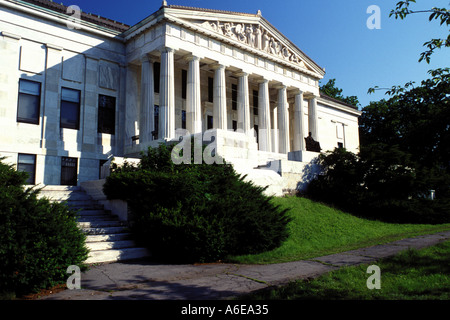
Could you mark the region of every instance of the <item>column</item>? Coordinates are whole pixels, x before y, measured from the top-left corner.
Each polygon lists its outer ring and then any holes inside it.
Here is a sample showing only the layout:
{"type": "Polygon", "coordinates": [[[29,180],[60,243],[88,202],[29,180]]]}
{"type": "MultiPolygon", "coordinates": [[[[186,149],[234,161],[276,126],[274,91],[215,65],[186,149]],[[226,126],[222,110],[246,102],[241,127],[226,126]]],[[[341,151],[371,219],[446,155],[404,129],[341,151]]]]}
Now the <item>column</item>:
{"type": "Polygon", "coordinates": [[[300,151],[298,150],[305,151],[304,130],[303,118],[304,112],[304,107],[303,92],[299,90],[296,94],[295,97],[294,121],[294,151],[300,151]]]}
{"type": "Polygon", "coordinates": [[[289,145],[289,117],[288,110],[287,93],[286,86],[280,86],[278,93],[278,111],[279,115],[278,119],[279,127],[279,153],[287,154],[290,150],[289,145]]]}
{"type": "Polygon", "coordinates": [[[213,126],[218,129],[227,130],[227,117],[226,94],[226,87],[225,70],[225,66],[221,65],[216,65],[218,66],[214,66],[215,72],[214,78],[213,107],[213,126]]]}
{"type": "Polygon", "coordinates": [[[187,58],[189,64],[187,76],[186,106],[186,128],[190,134],[198,133],[202,133],[201,108],[201,101],[200,78],[200,58],[195,56],[191,56],[187,58]]]}
{"type": "Polygon", "coordinates": [[[271,125],[270,108],[269,85],[269,81],[265,79],[260,82],[259,87],[258,104],[259,108],[258,112],[259,116],[259,148],[261,151],[265,151],[269,152],[272,151],[271,146],[272,146],[271,139],[271,125]]]}
{"type": "Polygon", "coordinates": [[[318,132],[318,128],[317,124],[318,120],[317,113],[317,98],[318,97],[314,96],[310,99],[309,104],[309,115],[308,119],[309,127],[309,132],[311,132],[312,137],[315,141],[319,142],[318,132]]]}
{"type": "MultiPolygon", "coordinates": [[[[51,152],[56,154],[61,139],[60,130],[60,105],[55,103],[58,99],[58,95],[60,91],[59,86],[59,79],[61,79],[62,71],[62,66],[61,62],[62,56],[62,48],[46,44],[47,51],[46,60],[45,83],[42,88],[44,98],[44,102],[40,111],[42,115],[41,143],[43,148],[47,149],[48,154],[51,152]]],[[[3,68],[14,66],[8,63],[10,61],[6,60],[4,64],[2,63],[3,68]]],[[[44,182],[48,183],[48,179],[44,182]]]]}
{"type": "Polygon", "coordinates": [[[245,73],[238,74],[239,78],[238,91],[238,129],[245,134],[248,135],[250,134],[250,115],[249,102],[248,79],[248,75],[249,74],[245,73]]]}
{"type": "Polygon", "coordinates": [[[127,68],[126,75],[126,91],[125,124],[126,146],[130,146],[132,143],[132,137],[136,136],[137,132],[136,127],[138,105],[137,107],[138,95],[138,71],[136,65],[129,64],[127,68]]]}
{"type": "Polygon", "coordinates": [[[174,65],[174,49],[170,48],[164,48],[161,53],[160,82],[160,94],[159,117],[159,134],[158,132],[159,139],[170,140],[175,137],[175,106],[174,65]]]}
{"type": "Polygon", "coordinates": [[[273,120],[272,136],[272,152],[277,153],[279,153],[279,141],[278,136],[279,138],[278,121],[278,107],[276,103],[273,108],[273,120]]]}
{"type": "Polygon", "coordinates": [[[141,104],[139,122],[140,122],[139,131],[139,140],[140,144],[148,142],[152,140],[152,132],[154,129],[154,87],[153,62],[145,54],[140,61],[142,61],[141,74],[141,104]]]}

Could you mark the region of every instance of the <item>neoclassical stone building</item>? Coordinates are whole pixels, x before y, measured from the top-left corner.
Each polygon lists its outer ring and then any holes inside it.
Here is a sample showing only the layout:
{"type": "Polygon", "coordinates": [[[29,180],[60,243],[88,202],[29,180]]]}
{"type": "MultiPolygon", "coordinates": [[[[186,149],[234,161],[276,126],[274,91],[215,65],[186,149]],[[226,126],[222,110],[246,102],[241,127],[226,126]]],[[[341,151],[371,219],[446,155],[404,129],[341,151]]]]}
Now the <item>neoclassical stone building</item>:
{"type": "Polygon", "coordinates": [[[0,0],[0,123],[1,127],[0,154],[30,174],[29,184],[76,185],[84,181],[98,179],[111,158],[138,157],[140,152],[163,141],[179,140],[186,133],[202,135],[205,141],[214,141],[215,150],[238,169],[264,184],[281,184],[277,177],[284,177],[283,188],[296,188],[285,181],[290,177],[299,181],[303,169],[317,154],[313,142],[318,142],[322,151],[343,147],[356,152],[359,146],[357,108],[324,96],[319,90],[319,80],[324,77],[325,71],[258,13],[251,14],[169,5],[164,1],[160,9],[135,25],[130,26],[98,16],[78,11],[47,0],[0,0]]]}

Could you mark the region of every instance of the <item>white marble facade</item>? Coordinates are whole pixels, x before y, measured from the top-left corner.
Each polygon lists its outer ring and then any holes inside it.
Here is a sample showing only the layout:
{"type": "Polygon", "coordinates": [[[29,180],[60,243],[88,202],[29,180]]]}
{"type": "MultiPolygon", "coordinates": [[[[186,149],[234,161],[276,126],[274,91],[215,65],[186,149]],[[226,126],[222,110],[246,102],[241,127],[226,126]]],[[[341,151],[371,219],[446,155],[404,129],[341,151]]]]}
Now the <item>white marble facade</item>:
{"type": "Polygon", "coordinates": [[[178,140],[182,129],[197,135],[207,132],[215,137],[217,151],[226,159],[244,167],[262,166],[273,160],[290,160],[307,162],[317,154],[306,150],[305,138],[309,134],[320,143],[323,152],[339,146],[355,152],[359,146],[357,109],[325,97],[319,93],[319,81],[325,74],[324,70],[287,39],[258,13],[248,14],[164,5],[156,12],[134,26],[114,28],[82,20],[73,29],[67,26],[69,15],[44,8],[40,10],[33,1],[0,0],[0,123],[2,130],[0,141],[0,154],[15,164],[27,162],[25,154],[35,156],[35,184],[61,184],[62,167],[68,157],[76,160],[76,183],[99,178],[100,166],[111,157],[135,157],[142,151],[163,141],[178,140]],[[38,113],[27,122],[18,116],[20,100],[31,96],[38,101],[38,113]],[[38,96],[24,89],[28,83],[40,89],[38,96]],[[78,107],[78,116],[72,112],[65,116],[67,105],[78,107]],[[104,100],[109,108],[100,110],[104,100]],[[74,98],[65,98],[70,93],[74,98]]]}

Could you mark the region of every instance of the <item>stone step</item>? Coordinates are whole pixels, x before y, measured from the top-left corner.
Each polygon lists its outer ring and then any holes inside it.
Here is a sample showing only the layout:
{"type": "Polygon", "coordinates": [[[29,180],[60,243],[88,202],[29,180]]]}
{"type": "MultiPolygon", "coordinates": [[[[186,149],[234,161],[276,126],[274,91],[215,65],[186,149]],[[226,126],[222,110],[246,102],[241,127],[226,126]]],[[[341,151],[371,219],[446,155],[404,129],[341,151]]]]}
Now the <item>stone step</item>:
{"type": "Polygon", "coordinates": [[[107,234],[91,235],[87,235],[86,238],[86,243],[95,242],[117,241],[128,240],[132,238],[132,235],[129,233],[118,233],[114,234],[107,234]]]}
{"type": "Polygon", "coordinates": [[[86,234],[87,235],[103,235],[110,234],[123,233],[127,231],[125,227],[105,227],[101,228],[81,228],[82,232],[86,234]]]}
{"type": "Polygon", "coordinates": [[[87,222],[108,221],[118,221],[118,218],[114,216],[106,214],[102,214],[98,215],[80,215],[78,219],[78,222],[87,222]]]}
{"type": "Polygon", "coordinates": [[[78,215],[81,217],[88,217],[93,216],[106,215],[107,213],[102,209],[95,209],[83,208],[82,210],[78,211],[78,215]]]}
{"type": "Polygon", "coordinates": [[[82,191],[81,187],[79,186],[72,186],[54,185],[45,185],[41,190],[41,192],[44,191],[82,191]]]}
{"type": "Polygon", "coordinates": [[[86,244],[87,248],[91,251],[107,250],[112,249],[119,249],[136,247],[135,241],[131,240],[121,240],[119,241],[108,241],[90,242],[86,244]]]}
{"type": "Polygon", "coordinates": [[[78,219],[78,226],[82,232],[86,235],[86,245],[90,252],[86,263],[90,264],[95,263],[103,263],[142,258],[150,255],[147,249],[136,247],[128,228],[126,222],[121,221],[108,210],[104,210],[104,206],[99,203],[77,186],[45,186],[40,192],[39,197],[44,197],[48,199],[52,202],[64,202],[72,209],[77,211],[78,219]]]}
{"type": "Polygon", "coordinates": [[[96,221],[78,221],[78,225],[79,227],[84,229],[89,228],[96,228],[115,227],[123,227],[127,225],[123,222],[116,220],[108,220],[104,221],[98,220],[96,221]]]}
{"type": "Polygon", "coordinates": [[[83,210],[81,211],[88,210],[103,210],[104,208],[104,206],[95,202],[84,202],[80,201],[80,202],[75,201],[73,202],[68,202],[67,204],[71,209],[78,210],[83,210]]]}
{"type": "Polygon", "coordinates": [[[91,264],[96,263],[100,263],[115,262],[119,260],[128,260],[137,259],[141,258],[148,257],[150,254],[147,249],[143,248],[125,248],[123,249],[117,249],[105,250],[91,251],[86,263],[91,264]]]}
{"type": "Polygon", "coordinates": [[[44,197],[50,200],[51,201],[59,201],[57,202],[64,201],[85,200],[93,200],[90,196],[85,193],[81,192],[61,191],[56,192],[52,191],[41,191],[40,193],[40,197],[44,197]]]}

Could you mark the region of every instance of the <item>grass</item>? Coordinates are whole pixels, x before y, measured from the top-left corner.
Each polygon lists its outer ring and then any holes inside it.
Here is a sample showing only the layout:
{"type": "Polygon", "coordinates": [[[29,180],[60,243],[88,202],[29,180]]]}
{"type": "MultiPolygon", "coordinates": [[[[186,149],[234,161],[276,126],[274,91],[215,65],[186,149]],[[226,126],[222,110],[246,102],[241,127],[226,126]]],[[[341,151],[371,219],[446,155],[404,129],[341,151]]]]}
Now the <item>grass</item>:
{"type": "Polygon", "coordinates": [[[395,256],[381,260],[375,264],[380,268],[380,289],[368,289],[367,280],[372,274],[367,272],[368,264],[352,267],[347,267],[334,271],[312,280],[303,280],[292,282],[288,285],[273,289],[265,290],[241,297],[242,299],[257,300],[298,300],[302,299],[327,300],[450,300],[450,241],[421,250],[411,249],[402,252],[395,256]]]}
{"type": "Polygon", "coordinates": [[[277,249],[259,254],[229,257],[230,262],[257,264],[265,264],[286,262],[307,259],[320,256],[389,242],[408,237],[424,234],[433,233],[445,230],[450,230],[450,224],[435,225],[405,224],[399,224],[387,223],[359,218],[352,215],[305,198],[292,196],[288,197],[273,198],[274,202],[284,208],[290,208],[290,214],[293,219],[289,225],[290,237],[277,249]]]}

